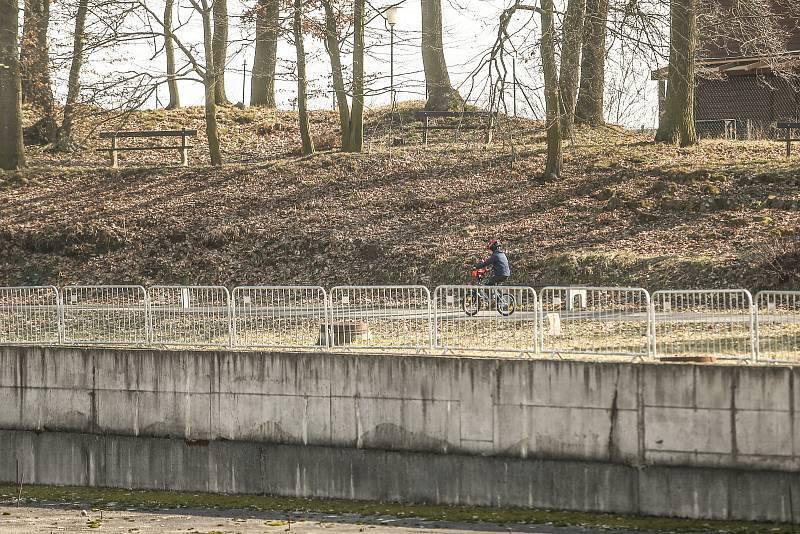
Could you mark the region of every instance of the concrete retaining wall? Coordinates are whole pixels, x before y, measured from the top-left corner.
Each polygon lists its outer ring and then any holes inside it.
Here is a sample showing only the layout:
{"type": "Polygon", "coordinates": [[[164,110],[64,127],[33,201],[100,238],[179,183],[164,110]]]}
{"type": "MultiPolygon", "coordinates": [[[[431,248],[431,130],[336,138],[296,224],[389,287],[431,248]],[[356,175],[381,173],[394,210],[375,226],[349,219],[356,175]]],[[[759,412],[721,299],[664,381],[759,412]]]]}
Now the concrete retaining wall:
{"type": "Polygon", "coordinates": [[[365,355],[207,352],[3,347],[0,356],[0,480],[12,481],[17,461],[34,482],[419,501],[449,503],[531,506],[713,518],[788,520],[800,517],[800,472],[797,369],[788,367],[702,366],[365,355]]]}

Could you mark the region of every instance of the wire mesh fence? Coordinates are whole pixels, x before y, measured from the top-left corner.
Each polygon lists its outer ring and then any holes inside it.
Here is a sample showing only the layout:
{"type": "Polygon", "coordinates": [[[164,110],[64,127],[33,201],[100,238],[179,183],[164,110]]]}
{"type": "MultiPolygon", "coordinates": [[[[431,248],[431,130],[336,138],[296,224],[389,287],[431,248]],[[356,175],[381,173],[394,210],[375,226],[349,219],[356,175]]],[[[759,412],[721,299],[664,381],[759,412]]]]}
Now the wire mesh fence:
{"type": "Polygon", "coordinates": [[[0,287],[0,344],[43,344],[56,343],[60,341],[59,294],[57,288],[50,286],[38,287],[0,287]]]}
{"type": "Polygon", "coordinates": [[[140,345],[148,342],[148,311],[146,290],[140,286],[66,286],[62,291],[63,340],[67,343],[98,344],[123,344],[140,345]]]}
{"type": "Polygon", "coordinates": [[[227,288],[220,286],[155,286],[148,288],[150,310],[150,340],[153,344],[183,346],[228,346],[231,342],[230,296],[227,288]]]}
{"type": "Polygon", "coordinates": [[[650,352],[651,341],[650,308],[650,294],[642,288],[577,287],[546,287],[541,290],[540,299],[541,326],[540,331],[541,349],[543,353],[559,355],[567,354],[613,355],[617,356],[646,357],[650,352]]]}
{"type": "Polygon", "coordinates": [[[328,298],[325,289],[321,287],[283,286],[245,286],[234,288],[232,296],[232,329],[233,345],[237,347],[313,349],[328,347],[328,298]]]}
{"type": "Polygon", "coordinates": [[[686,357],[707,356],[722,359],[755,359],[755,318],[753,312],[753,300],[749,291],[740,289],[726,290],[696,290],[658,291],[653,294],[652,320],[654,328],[654,354],[658,357],[686,357]]]}
{"type": "Polygon", "coordinates": [[[429,289],[422,286],[340,286],[332,288],[330,295],[331,308],[330,339],[330,346],[359,349],[369,348],[380,349],[410,349],[418,352],[429,350],[432,345],[431,300],[429,289]]]}
{"type": "Polygon", "coordinates": [[[537,294],[532,288],[521,286],[502,286],[444,285],[436,288],[434,302],[434,346],[446,352],[485,352],[531,354],[537,351],[537,294]]]}
{"type": "Polygon", "coordinates": [[[756,316],[758,361],[800,363],[800,291],[762,291],[756,295],[756,316]]]}
{"type": "Polygon", "coordinates": [[[494,287],[450,285],[436,287],[433,297],[425,286],[342,286],[333,288],[330,295],[320,286],[264,286],[236,287],[231,294],[223,286],[155,286],[148,289],[132,286],[67,286],[60,291],[52,286],[0,287],[0,344],[86,344],[256,348],[412,350],[418,352],[434,349],[453,353],[574,354],[664,358],[706,356],[723,359],[800,363],[800,291],[762,291],[754,301],[748,290],[673,290],[650,293],[640,288],[586,287],[545,287],[539,297],[532,288],[521,286],[494,287]]]}

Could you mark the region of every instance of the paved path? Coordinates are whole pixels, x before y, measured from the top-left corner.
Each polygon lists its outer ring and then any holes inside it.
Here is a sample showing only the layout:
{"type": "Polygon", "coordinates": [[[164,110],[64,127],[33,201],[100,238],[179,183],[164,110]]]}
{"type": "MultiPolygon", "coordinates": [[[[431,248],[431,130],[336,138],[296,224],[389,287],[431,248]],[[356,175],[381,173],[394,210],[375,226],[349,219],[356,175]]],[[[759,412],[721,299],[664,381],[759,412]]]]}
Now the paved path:
{"type": "Polygon", "coordinates": [[[306,514],[296,516],[289,522],[286,514],[246,510],[170,509],[148,510],[137,508],[97,511],[85,511],[78,506],[62,503],[41,503],[36,506],[29,505],[18,507],[0,504],[0,531],[4,534],[75,532],[161,533],[223,534],[282,533],[287,532],[301,534],[381,533],[396,534],[471,534],[499,532],[538,534],[650,534],[641,532],[603,530],[575,527],[555,527],[544,525],[502,525],[482,523],[469,524],[409,519],[362,517],[354,515],[338,515],[306,514]]]}

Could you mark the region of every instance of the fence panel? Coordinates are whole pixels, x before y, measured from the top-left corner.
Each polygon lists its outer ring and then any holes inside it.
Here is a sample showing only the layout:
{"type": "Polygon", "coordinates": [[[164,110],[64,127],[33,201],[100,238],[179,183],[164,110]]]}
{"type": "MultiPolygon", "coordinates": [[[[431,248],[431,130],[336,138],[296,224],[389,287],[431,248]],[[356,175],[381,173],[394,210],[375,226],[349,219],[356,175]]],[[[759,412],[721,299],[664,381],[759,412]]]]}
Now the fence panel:
{"type": "Polygon", "coordinates": [[[230,296],[227,288],[220,286],[154,286],[148,288],[150,312],[150,341],[155,344],[178,346],[229,346],[231,342],[230,296]]]}
{"type": "Polygon", "coordinates": [[[434,302],[435,347],[446,352],[477,352],[531,354],[537,351],[537,326],[538,320],[536,291],[529,287],[519,286],[502,286],[492,287],[468,285],[445,285],[436,288],[434,302]]]}
{"type": "Polygon", "coordinates": [[[687,357],[710,356],[722,359],[755,359],[753,300],[749,291],[740,289],[726,290],[688,290],[658,291],[653,294],[654,349],[656,357],[687,357]]]}
{"type": "Polygon", "coordinates": [[[321,287],[287,286],[249,286],[234,288],[232,299],[233,321],[233,342],[235,347],[312,349],[327,347],[328,300],[326,291],[321,287]]]}
{"type": "Polygon", "coordinates": [[[546,287],[541,290],[540,298],[541,327],[540,332],[542,352],[550,354],[579,354],[640,357],[648,356],[650,352],[651,329],[650,320],[650,294],[641,288],[586,287],[546,287]]]}
{"type": "Polygon", "coordinates": [[[28,344],[57,343],[60,339],[59,330],[59,294],[57,288],[50,286],[38,286],[34,287],[0,287],[0,344],[28,344]]]}
{"type": "Polygon", "coordinates": [[[367,348],[382,349],[411,349],[419,352],[432,348],[431,301],[429,290],[423,286],[341,286],[332,288],[330,297],[331,307],[330,344],[335,347],[361,349],[367,348]]]}
{"type": "Polygon", "coordinates": [[[800,363],[800,291],[762,291],[756,295],[756,323],[758,360],[775,362],[800,363]]]}
{"type": "Polygon", "coordinates": [[[147,291],[141,286],[68,286],[62,289],[63,340],[67,343],[92,344],[113,344],[137,345],[148,343],[147,291]]]}

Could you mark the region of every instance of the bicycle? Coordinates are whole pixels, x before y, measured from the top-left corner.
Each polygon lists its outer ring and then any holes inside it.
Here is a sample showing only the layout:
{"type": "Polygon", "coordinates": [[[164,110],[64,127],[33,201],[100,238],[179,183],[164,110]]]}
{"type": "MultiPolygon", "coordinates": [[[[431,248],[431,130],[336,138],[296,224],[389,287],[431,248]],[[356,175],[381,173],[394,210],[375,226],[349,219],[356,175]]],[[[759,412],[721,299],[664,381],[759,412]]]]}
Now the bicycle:
{"type": "Polygon", "coordinates": [[[494,309],[503,317],[507,317],[513,314],[516,310],[516,299],[514,295],[510,293],[502,292],[500,288],[495,286],[485,286],[485,275],[491,270],[487,268],[476,268],[471,270],[471,276],[475,281],[475,285],[480,286],[467,291],[462,302],[462,308],[467,316],[472,317],[476,315],[483,309],[489,310],[494,309]]]}

